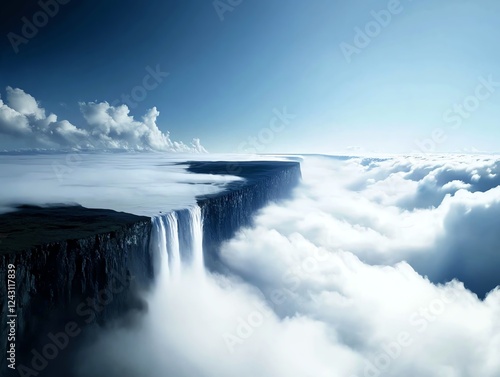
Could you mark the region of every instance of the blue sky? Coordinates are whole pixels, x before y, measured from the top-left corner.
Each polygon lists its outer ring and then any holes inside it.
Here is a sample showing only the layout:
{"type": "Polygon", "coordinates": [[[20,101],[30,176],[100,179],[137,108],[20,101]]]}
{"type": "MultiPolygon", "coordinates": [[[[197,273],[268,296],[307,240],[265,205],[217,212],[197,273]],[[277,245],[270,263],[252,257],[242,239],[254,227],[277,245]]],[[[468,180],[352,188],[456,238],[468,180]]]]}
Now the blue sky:
{"type": "MultiPolygon", "coordinates": [[[[207,150],[214,152],[233,152],[252,136],[259,139],[259,152],[342,152],[351,146],[380,152],[441,151],[459,151],[472,148],[484,151],[498,151],[500,86],[494,87],[476,103],[470,99],[469,110],[459,123],[443,120],[443,114],[476,93],[476,89],[485,80],[500,82],[500,51],[496,48],[500,35],[500,3],[493,1],[452,0],[352,1],[315,0],[309,1],[244,0],[233,7],[238,1],[220,1],[233,9],[219,16],[212,1],[110,1],[72,2],[60,6],[59,12],[26,44],[19,45],[19,53],[15,53],[7,37],[8,32],[21,33],[23,15],[30,19],[41,7],[35,2],[25,8],[19,5],[8,14],[8,22],[3,22],[0,68],[1,98],[5,100],[5,87],[20,88],[35,97],[45,109],[81,128],[86,127],[78,102],[112,102],[142,83],[149,66],[170,74],[130,112],[138,119],[153,105],[159,110],[158,127],[179,141],[199,138],[207,150]],[[276,110],[284,110],[296,116],[271,137],[261,130],[268,128],[276,110]],[[359,48],[354,41],[358,30],[366,31],[372,29],[368,46],[359,48]],[[398,9],[387,23],[377,28],[373,11],[386,15],[390,9],[398,9]],[[342,43],[350,44],[359,51],[347,60],[340,47],[342,43]]],[[[5,138],[0,147],[7,148],[5,138]]]]}

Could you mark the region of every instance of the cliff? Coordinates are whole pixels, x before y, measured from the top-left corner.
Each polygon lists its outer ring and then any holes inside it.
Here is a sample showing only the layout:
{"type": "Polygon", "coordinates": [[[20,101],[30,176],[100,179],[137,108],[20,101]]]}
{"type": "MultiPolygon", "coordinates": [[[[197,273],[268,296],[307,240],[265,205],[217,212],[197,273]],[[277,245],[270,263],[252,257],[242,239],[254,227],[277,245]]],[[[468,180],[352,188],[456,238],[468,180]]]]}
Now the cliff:
{"type": "Polygon", "coordinates": [[[206,266],[210,269],[220,269],[219,257],[217,252],[220,245],[223,241],[230,239],[239,228],[251,225],[252,216],[269,202],[274,200],[285,199],[290,195],[292,190],[299,182],[301,178],[300,164],[296,162],[284,162],[253,161],[249,162],[241,162],[236,165],[226,162],[192,162],[189,170],[197,173],[214,174],[230,174],[242,177],[245,181],[237,181],[231,184],[227,190],[218,194],[204,196],[197,199],[202,211],[203,225],[203,249],[206,266]]]}
{"type": "MultiPolygon", "coordinates": [[[[151,222],[149,218],[103,210],[93,210],[75,206],[58,206],[45,208],[23,206],[16,212],[0,216],[0,228],[9,235],[2,240],[0,260],[0,279],[6,283],[9,264],[15,265],[17,331],[16,340],[17,365],[31,363],[33,349],[40,351],[42,347],[50,342],[49,333],[57,333],[69,322],[75,322],[79,328],[91,323],[103,323],[141,305],[137,292],[148,287],[154,281],[152,259],[149,252],[149,239],[151,231],[151,222]],[[113,290],[119,294],[108,294],[113,290]],[[13,250],[9,254],[6,249],[13,250]],[[23,250],[27,245],[29,249],[23,250]]],[[[7,318],[7,284],[0,284],[0,307],[3,319],[7,318]]],[[[7,340],[8,326],[2,326],[0,337],[2,343],[7,340]]],[[[3,356],[0,362],[4,371],[6,360],[3,356]]]]}
{"type": "MultiPolygon", "coordinates": [[[[0,278],[6,282],[9,263],[16,267],[17,365],[33,366],[34,351],[43,354],[44,347],[53,342],[54,334],[63,331],[68,323],[75,323],[78,333],[89,326],[102,325],[131,311],[143,309],[142,292],[151,286],[158,272],[157,254],[163,250],[159,245],[163,242],[172,243],[167,229],[163,229],[164,238],[159,237],[158,228],[165,226],[153,219],[105,210],[93,210],[75,206],[69,207],[58,206],[43,208],[26,206],[13,213],[0,216],[0,228],[6,236],[0,246],[0,278]]],[[[242,162],[234,163],[220,162],[191,162],[189,170],[194,173],[237,175],[245,179],[232,183],[224,192],[197,198],[201,213],[204,264],[211,269],[220,269],[218,249],[222,241],[230,239],[240,227],[250,225],[252,215],[270,201],[286,198],[301,179],[300,164],[295,162],[242,162]]],[[[177,252],[179,259],[192,257],[184,254],[193,252],[194,222],[192,210],[180,210],[174,214],[177,231],[177,252]]],[[[66,354],[40,368],[42,375],[57,375],[56,370],[64,370],[64,363],[71,363],[70,349],[77,348],[83,336],[79,335],[60,351],[66,354]]],[[[7,285],[1,284],[0,289],[2,318],[7,318],[7,285]]],[[[2,326],[0,335],[3,343],[7,336],[8,326],[2,326]]],[[[0,360],[1,369],[5,370],[6,358],[0,360]]]]}

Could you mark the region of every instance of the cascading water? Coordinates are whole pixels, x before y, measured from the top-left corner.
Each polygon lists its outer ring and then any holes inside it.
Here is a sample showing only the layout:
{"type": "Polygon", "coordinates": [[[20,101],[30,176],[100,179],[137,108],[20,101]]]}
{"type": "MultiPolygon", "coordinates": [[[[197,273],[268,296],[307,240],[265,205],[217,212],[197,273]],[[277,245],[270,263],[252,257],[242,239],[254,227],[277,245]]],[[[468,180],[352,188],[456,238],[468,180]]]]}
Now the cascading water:
{"type": "MultiPolygon", "coordinates": [[[[248,164],[241,164],[251,182],[219,195],[199,199],[199,203],[189,208],[176,211],[159,216],[166,231],[162,238],[154,235],[151,239],[157,252],[165,254],[164,249],[160,250],[157,242],[165,242],[167,251],[169,257],[167,261],[170,278],[176,280],[181,274],[181,270],[190,267],[196,275],[204,276],[206,269],[216,271],[223,268],[218,254],[220,246],[225,240],[231,239],[239,228],[250,225],[253,214],[270,201],[287,197],[301,179],[300,164],[292,162],[286,163],[252,162],[248,164]],[[278,164],[284,167],[278,170],[278,164]]],[[[203,163],[197,167],[192,167],[193,172],[213,174],[211,169],[219,169],[222,173],[227,172],[227,164],[222,163],[203,163]]],[[[162,230],[154,226],[153,232],[162,230]]]]}
{"type": "Polygon", "coordinates": [[[197,275],[203,276],[205,271],[203,251],[203,225],[201,212],[201,208],[197,205],[189,208],[190,219],[191,223],[191,237],[192,243],[191,247],[193,262],[193,267],[197,275]]]}
{"type": "Polygon", "coordinates": [[[167,280],[174,279],[178,279],[181,274],[183,261],[190,263],[191,266],[196,275],[203,276],[205,272],[203,249],[203,225],[201,208],[197,205],[191,207],[187,210],[179,213],[173,212],[152,218],[153,226],[151,241],[152,253],[158,255],[159,269],[159,275],[167,280]]]}
{"type": "Polygon", "coordinates": [[[179,232],[178,221],[177,216],[175,212],[169,212],[163,219],[165,223],[166,233],[167,247],[170,257],[169,259],[170,263],[169,269],[171,274],[174,279],[176,279],[180,276],[181,272],[181,262],[179,242],[179,232]]]}
{"type": "Polygon", "coordinates": [[[170,274],[169,269],[169,258],[167,248],[167,242],[165,226],[162,217],[154,217],[152,220],[153,224],[152,229],[151,242],[151,246],[153,255],[157,256],[156,261],[159,265],[154,267],[157,273],[168,278],[170,274]]]}

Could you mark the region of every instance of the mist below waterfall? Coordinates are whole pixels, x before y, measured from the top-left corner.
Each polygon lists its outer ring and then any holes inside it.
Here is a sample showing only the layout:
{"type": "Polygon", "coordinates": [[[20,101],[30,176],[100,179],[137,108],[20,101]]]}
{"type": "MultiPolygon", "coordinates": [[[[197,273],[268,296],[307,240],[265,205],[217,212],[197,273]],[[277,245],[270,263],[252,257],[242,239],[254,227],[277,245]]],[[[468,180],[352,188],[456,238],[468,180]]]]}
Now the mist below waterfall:
{"type": "MultiPolygon", "coordinates": [[[[499,376],[500,322],[500,290],[492,288],[482,301],[459,277],[463,269],[491,265],[490,243],[500,241],[493,231],[479,240],[475,232],[461,232],[462,249],[454,248],[457,230],[471,225],[470,216],[498,218],[498,188],[496,184],[472,192],[446,181],[432,188],[427,174],[444,179],[441,160],[393,158],[375,160],[322,158],[310,157],[302,163],[303,181],[289,200],[271,204],[255,215],[252,225],[243,228],[220,247],[219,254],[223,273],[204,269],[202,209],[195,206],[183,211],[165,214],[154,218],[151,246],[161,262],[160,277],[155,288],[147,295],[148,310],[133,326],[108,328],[82,353],[75,368],[78,376],[146,376],[150,377],[181,376],[231,377],[236,376],[324,376],[361,377],[415,375],[426,377],[499,376]],[[431,281],[410,263],[418,256],[418,269],[441,268],[455,277],[444,281],[431,281]],[[418,198],[424,185],[436,194],[426,198],[435,202],[433,207],[408,208],[409,197],[418,198]],[[445,257],[457,249],[455,257],[475,263],[465,263],[458,269],[446,264],[445,257]],[[443,185],[449,191],[439,199],[443,185]]],[[[446,175],[453,177],[472,163],[462,156],[457,158],[446,175]]],[[[474,174],[481,174],[481,164],[487,166],[491,161],[485,157],[477,166],[474,174]]],[[[475,274],[476,282],[483,276],[475,274]]]]}

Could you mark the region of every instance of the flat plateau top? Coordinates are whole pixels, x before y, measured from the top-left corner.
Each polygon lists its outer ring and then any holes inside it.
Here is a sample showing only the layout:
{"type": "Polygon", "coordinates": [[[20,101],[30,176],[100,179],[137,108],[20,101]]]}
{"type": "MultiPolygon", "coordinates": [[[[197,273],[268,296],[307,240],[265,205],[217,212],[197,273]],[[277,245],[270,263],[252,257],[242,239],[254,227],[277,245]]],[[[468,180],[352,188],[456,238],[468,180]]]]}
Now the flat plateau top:
{"type": "Polygon", "coordinates": [[[149,221],[151,218],[103,209],[90,209],[79,206],[54,205],[49,207],[27,206],[19,206],[17,211],[0,214],[0,254],[28,250],[37,245],[46,244],[63,240],[82,239],[104,233],[120,230],[124,226],[143,221],[149,221]]]}
{"type": "MultiPolygon", "coordinates": [[[[88,192],[84,190],[81,195],[77,189],[79,185],[65,185],[79,204],[49,204],[66,200],[63,194],[58,201],[48,200],[41,204],[35,204],[17,206],[15,211],[0,214],[0,254],[31,250],[34,246],[67,240],[83,239],[100,234],[120,230],[124,226],[143,221],[150,221],[150,216],[129,213],[124,209],[115,208],[113,200],[128,204],[132,199],[139,203],[146,199],[151,200],[149,204],[154,210],[152,215],[171,210],[164,203],[171,199],[171,191],[162,191],[163,186],[168,186],[170,182],[163,182],[158,176],[154,175],[139,183],[132,180],[95,184],[97,198],[102,192],[103,198],[97,204],[115,209],[92,209],[86,207],[96,207],[83,200],[81,204],[79,199],[88,198],[88,192]],[[126,195],[122,195],[120,189],[123,185],[131,191],[126,195]],[[154,189],[155,184],[159,188],[152,197],[147,189],[154,189]]],[[[300,166],[299,162],[289,161],[191,161],[174,163],[170,161],[164,166],[160,163],[155,166],[158,171],[164,171],[164,176],[175,176],[176,184],[184,190],[197,186],[190,194],[193,203],[201,199],[222,195],[228,191],[235,190],[271,176],[281,170],[300,166]],[[216,177],[234,177],[218,181],[216,177]],[[181,165],[183,173],[179,174],[181,165]]],[[[31,186],[47,181],[38,177],[39,181],[31,182],[31,186]]],[[[100,178],[105,179],[107,172],[98,171],[100,178]]],[[[126,170],[121,175],[128,179],[130,172],[126,170]]],[[[51,188],[43,188],[47,192],[58,191],[51,188]]],[[[12,203],[4,203],[13,208],[12,203]]],[[[185,209],[190,202],[186,202],[185,209]]],[[[40,190],[31,191],[35,193],[40,190]]]]}
{"type": "Polygon", "coordinates": [[[186,208],[196,203],[197,197],[216,194],[231,188],[231,184],[240,182],[251,176],[256,176],[256,170],[278,169],[280,160],[285,164],[289,161],[286,157],[232,155],[183,155],[145,152],[143,153],[79,153],[75,155],[64,153],[32,154],[0,154],[0,213],[10,211],[14,204],[26,204],[44,206],[49,203],[76,203],[87,208],[104,208],[137,215],[151,217],[163,212],[186,208]],[[190,165],[196,165],[197,172],[190,169],[190,165]],[[77,161],[71,160],[72,155],[77,161]]]}

